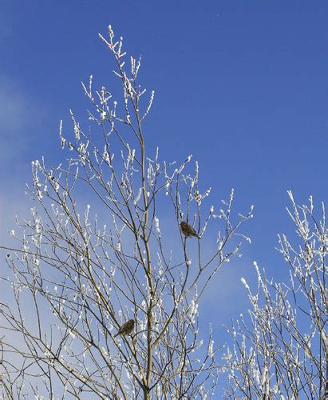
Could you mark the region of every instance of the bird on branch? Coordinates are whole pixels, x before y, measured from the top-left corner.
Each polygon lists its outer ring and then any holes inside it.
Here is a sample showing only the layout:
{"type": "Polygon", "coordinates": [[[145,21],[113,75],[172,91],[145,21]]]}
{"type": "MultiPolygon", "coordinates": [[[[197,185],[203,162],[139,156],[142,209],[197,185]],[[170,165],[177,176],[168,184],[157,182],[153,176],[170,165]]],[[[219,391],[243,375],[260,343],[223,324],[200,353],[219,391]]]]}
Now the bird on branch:
{"type": "Polygon", "coordinates": [[[132,319],[130,319],[122,325],[121,326],[119,329],[119,330],[114,336],[114,338],[118,336],[119,335],[130,335],[132,332],[134,327],[135,321],[132,319]]]}
{"type": "Polygon", "coordinates": [[[199,239],[200,239],[200,236],[198,235],[193,227],[185,221],[183,221],[180,223],[180,227],[183,234],[186,238],[189,237],[195,237],[199,239]]]}

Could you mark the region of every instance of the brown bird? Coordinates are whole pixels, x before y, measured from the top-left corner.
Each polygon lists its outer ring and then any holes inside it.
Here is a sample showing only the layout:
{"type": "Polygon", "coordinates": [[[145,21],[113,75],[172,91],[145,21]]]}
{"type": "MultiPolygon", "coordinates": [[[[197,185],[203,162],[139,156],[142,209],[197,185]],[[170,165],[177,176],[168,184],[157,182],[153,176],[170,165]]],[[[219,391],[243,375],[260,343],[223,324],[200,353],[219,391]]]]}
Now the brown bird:
{"type": "Polygon", "coordinates": [[[185,221],[183,221],[180,223],[180,227],[182,232],[185,237],[197,237],[199,240],[200,238],[200,237],[196,232],[194,228],[185,221]]]}
{"type": "Polygon", "coordinates": [[[119,331],[113,336],[115,337],[119,335],[130,335],[133,330],[135,322],[133,319],[130,319],[122,325],[121,326],[119,329],[119,331]]]}

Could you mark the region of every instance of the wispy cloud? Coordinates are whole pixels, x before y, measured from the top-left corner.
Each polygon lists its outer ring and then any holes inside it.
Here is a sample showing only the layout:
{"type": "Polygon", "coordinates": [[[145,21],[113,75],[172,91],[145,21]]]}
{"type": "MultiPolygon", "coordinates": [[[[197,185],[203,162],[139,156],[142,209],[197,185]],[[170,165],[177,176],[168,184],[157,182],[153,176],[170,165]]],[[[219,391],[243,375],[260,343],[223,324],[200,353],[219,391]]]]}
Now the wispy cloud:
{"type": "Polygon", "coordinates": [[[38,116],[38,108],[31,96],[27,94],[19,84],[11,79],[0,75],[0,139],[1,143],[0,150],[0,155],[2,162],[2,166],[4,160],[12,159],[12,157],[20,155],[25,150],[30,138],[32,136],[31,131],[36,122],[40,120],[38,116]]]}
{"type": "Polygon", "coordinates": [[[25,184],[29,179],[31,173],[30,164],[31,160],[36,157],[34,148],[40,134],[41,123],[44,119],[45,111],[46,106],[38,104],[38,100],[31,94],[18,82],[14,79],[0,74],[0,183],[0,222],[1,244],[8,243],[7,231],[15,227],[14,215],[24,216],[31,205],[24,196],[25,184]]]}

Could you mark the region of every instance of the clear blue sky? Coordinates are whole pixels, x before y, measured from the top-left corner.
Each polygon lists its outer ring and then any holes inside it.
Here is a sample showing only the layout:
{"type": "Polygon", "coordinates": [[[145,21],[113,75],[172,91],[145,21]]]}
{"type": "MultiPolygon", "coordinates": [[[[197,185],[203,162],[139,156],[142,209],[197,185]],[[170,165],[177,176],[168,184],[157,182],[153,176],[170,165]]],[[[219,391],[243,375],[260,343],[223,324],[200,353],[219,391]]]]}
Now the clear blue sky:
{"type": "Polygon", "coordinates": [[[58,124],[62,117],[69,125],[68,110],[72,107],[81,117],[89,106],[80,88],[80,80],[87,81],[89,74],[93,73],[97,85],[110,87],[113,64],[108,51],[98,36],[98,32],[106,34],[108,25],[112,24],[116,34],[124,36],[126,49],[135,56],[141,54],[143,61],[141,79],[144,86],[156,92],[155,103],[146,125],[149,148],[160,146],[162,157],[167,160],[182,160],[191,153],[200,163],[204,187],[213,186],[213,202],[227,196],[231,187],[235,188],[238,209],[245,211],[251,203],[255,205],[255,216],[247,231],[253,239],[253,245],[245,249],[244,272],[255,259],[278,279],[285,265],[274,249],[277,232],[289,232],[292,226],[284,209],[288,203],[286,189],[292,189],[299,203],[305,203],[310,193],[318,202],[327,200],[327,137],[328,131],[327,110],[328,40],[327,29],[328,3],[324,1],[193,1],[128,1],[74,0],[64,1],[36,0],[30,1],[2,0],[0,19],[0,180],[0,196],[2,233],[17,212],[24,211],[24,183],[30,179],[30,161],[45,156],[51,164],[62,158],[58,140],[58,124]]]}

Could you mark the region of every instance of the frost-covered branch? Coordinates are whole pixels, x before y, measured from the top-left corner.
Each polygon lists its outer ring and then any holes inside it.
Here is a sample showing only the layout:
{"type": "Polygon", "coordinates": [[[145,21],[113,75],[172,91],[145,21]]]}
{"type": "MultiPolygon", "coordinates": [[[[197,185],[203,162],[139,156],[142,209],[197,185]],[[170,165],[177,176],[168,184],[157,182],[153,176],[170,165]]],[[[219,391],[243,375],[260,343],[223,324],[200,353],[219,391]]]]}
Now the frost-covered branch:
{"type": "Polygon", "coordinates": [[[68,161],[49,168],[44,159],[32,163],[32,184],[27,187],[27,194],[33,204],[29,218],[17,222],[17,229],[9,232],[16,244],[4,247],[9,272],[1,278],[13,290],[10,300],[1,304],[3,360],[1,367],[3,380],[2,391],[5,398],[22,398],[32,393],[38,398],[81,398],[128,399],[209,398],[213,396],[218,378],[217,347],[210,332],[206,339],[200,337],[198,317],[201,297],[210,281],[222,266],[239,253],[241,242],[248,239],[241,232],[242,224],[252,217],[252,208],[246,216],[233,212],[234,193],[216,210],[208,204],[211,189],[203,189],[199,181],[199,168],[197,162],[193,168],[190,156],[182,164],[161,162],[158,149],[153,156],[147,153],[143,123],[153,104],[154,92],[144,101],[146,91],[138,83],[140,61],[130,57],[128,68],[122,38],[116,40],[110,26],[108,38],[101,37],[113,56],[116,64],[114,74],[120,81],[122,95],[115,95],[105,86],[95,90],[93,75],[82,88],[92,107],[88,114],[90,126],[85,128],[71,109],[72,134],[67,133],[66,125],[60,123],[60,143],[68,161]],[[183,219],[197,231],[196,237],[186,238],[178,227],[183,219]]]}
{"type": "Polygon", "coordinates": [[[265,273],[260,271],[256,263],[254,264],[258,279],[258,286],[255,292],[251,290],[244,278],[243,283],[247,291],[251,307],[247,318],[241,315],[240,319],[232,323],[228,330],[232,335],[234,346],[227,349],[225,356],[229,384],[226,390],[226,398],[294,398],[310,398],[323,399],[328,397],[328,346],[327,331],[328,309],[327,286],[327,269],[326,262],[328,242],[325,209],[323,205],[320,220],[316,219],[312,196],[308,205],[298,206],[294,200],[293,195],[289,192],[292,207],[288,212],[296,227],[297,238],[293,243],[284,235],[279,236],[279,250],[290,268],[290,281],[288,285],[277,283],[266,278],[265,273]]]}

